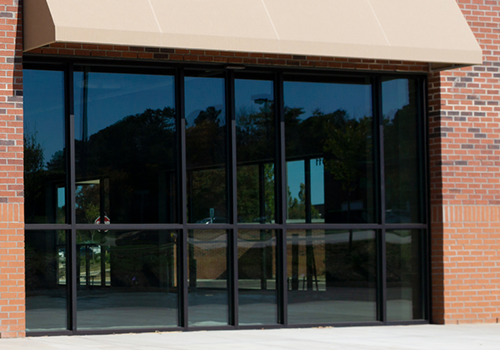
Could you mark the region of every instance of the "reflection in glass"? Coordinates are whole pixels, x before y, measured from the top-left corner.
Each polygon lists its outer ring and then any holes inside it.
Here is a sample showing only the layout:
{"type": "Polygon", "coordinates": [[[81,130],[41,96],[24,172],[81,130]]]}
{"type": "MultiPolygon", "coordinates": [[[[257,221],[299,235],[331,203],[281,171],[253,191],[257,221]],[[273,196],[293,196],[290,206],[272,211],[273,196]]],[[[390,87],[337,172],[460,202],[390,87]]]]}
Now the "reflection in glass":
{"type": "Polygon", "coordinates": [[[227,280],[228,276],[227,253],[227,232],[224,230],[204,230],[202,231],[189,231],[188,244],[188,320],[189,326],[219,326],[228,324],[228,285],[227,280]]]}
{"type": "Polygon", "coordinates": [[[45,71],[27,69],[23,71],[24,91],[24,171],[25,197],[25,223],[66,223],[65,206],[65,167],[66,169],[64,122],[65,111],[64,94],[64,71],[45,71]]]}
{"type": "Polygon", "coordinates": [[[276,238],[274,230],[238,230],[238,277],[239,299],[239,325],[273,324],[277,324],[277,305],[276,282],[276,238]]]}
{"type": "Polygon", "coordinates": [[[284,86],[285,108],[285,133],[286,141],[288,212],[287,223],[363,223],[374,222],[374,178],[373,125],[371,91],[371,85],[367,79],[351,79],[345,82],[331,83],[285,81],[284,86]]]}
{"type": "Polygon", "coordinates": [[[177,231],[154,231],[138,230],[114,231],[80,230],[77,234],[77,323],[79,329],[130,328],[173,327],[178,325],[178,289],[177,266],[177,231]]]}
{"type": "Polygon", "coordinates": [[[226,167],[227,159],[227,152],[224,78],[213,77],[186,77],[185,84],[186,143],[186,153],[188,196],[188,223],[228,223],[228,216],[226,167]]]}
{"type": "Polygon", "coordinates": [[[424,319],[423,283],[422,262],[422,232],[418,230],[387,230],[386,235],[387,275],[387,317],[389,321],[403,321],[420,319],[424,319]]]}
{"type": "Polygon", "coordinates": [[[421,162],[419,158],[422,153],[419,147],[420,139],[422,134],[418,130],[418,110],[419,102],[417,98],[417,91],[418,85],[416,79],[395,79],[382,82],[384,129],[385,182],[386,214],[386,223],[413,223],[422,221],[420,203],[420,184],[422,176],[421,162]]]}
{"type": "Polygon", "coordinates": [[[67,330],[67,265],[66,242],[66,231],[25,231],[25,250],[26,258],[25,262],[26,276],[26,325],[27,331],[67,330]]]}
{"type": "Polygon", "coordinates": [[[101,216],[113,223],[170,223],[177,222],[176,198],[177,194],[176,169],[176,115],[174,107],[174,77],[166,75],[128,74],[91,72],[87,70],[74,73],[75,94],[76,200],[76,215],[78,223],[90,223],[101,222],[101,216]]]}
{"type": "Polygon", "coordinates": [[[275,147],[274,94],[272,81],[267,81],[235,79],[236,130],[237,154],[237,187],[238,223],[275,223],[275,147]]]}
{"type": "Polygon", "coordinates": [[[290,230],[287,232],[288,320],[289,324],[303,324],[366,321],[376,321],[376,235],[373,230],[290,230]]]}

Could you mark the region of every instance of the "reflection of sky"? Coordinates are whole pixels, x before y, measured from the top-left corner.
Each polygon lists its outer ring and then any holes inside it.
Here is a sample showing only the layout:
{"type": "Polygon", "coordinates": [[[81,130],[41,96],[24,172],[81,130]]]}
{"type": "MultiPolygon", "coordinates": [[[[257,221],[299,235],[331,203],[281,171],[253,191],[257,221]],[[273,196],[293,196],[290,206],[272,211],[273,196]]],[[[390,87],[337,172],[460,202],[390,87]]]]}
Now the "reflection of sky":
{"type": "Polygon", "coordinates": [[[311,179],[311,204],[314,205],[324,204],[324,172],[323,159],[319,159],[315,160],[314,159],[310,161],[311,179]]]}
{"type": "Polygon", "coordinates": [[[270,106],[269,102],[273,102],[274,98],[273,91],[273,81],[257,80],[251,80],[235,79],[235,102],[236,118],[242,113],[240,112],[253,113],[258,113],[263,106],[264,108],[267,101],[269,106],[270,106]]]}
{"type": "Polygon", "coordinates": [[[383,113],[384,117],[388,117],[392,119],[397,111],[409,103],[409,80],[405,79],[393,79],[395,80],[386,81],[382,83],[382,103],[383,113]]]}
{"type": "Polygon", "coordinates": [[[291,161],[286,163],[287,167],[287,188],[290,192],[290,197],[299,199],[300,185],[301,183],[305,183],[304,161],[291,161]]]}
{"type": "MultiPolygon", "coordinates": [[[[311,191],[311,205],[319,205],[324,204],[324,172],[323,159],[310,159],[311,191]]],[[[287,163],[287,186],[291,193],[291,197],[299,199],[300,185],[301,183],[305,184],[305,176],[304,161],[291,161],[287,163]]]]}
{"type": "MultiPolygon", "coordinates": [[[[88,102],[87,106],[88,124],[88,137],[128,116],[142,113],[147,109],[162,109],[166,107],[174,107],[175,103],[174,77],[161,75],[128,74],[108,73],[88,73],[88,102]]],[[[76,72],[74,77],[75,93],[75,134],[77,139],[82,139],[83,106],[84,86],[84,72],[76,72]]]]}
{"type": "Polygon", "coordinates": [[[63,187],[59,187],[57,190],[58,203],[58,207],[61,208],[65,205],[65,188],[63,187]]]}
{"type": "Polygon", "coordinates": [[[334,112],[339,109],[347,111],[348,115],[353,118],[361,118],[365,116],[371,116],[372,110],[371,85],[344,84],[322,83],[294,82],[284,82],[284,88],[285,106],[292,108],[303,108],[305,112],[301,117],[304,118],[310,117],[313,111],[317,109],[326,114],[334,112]]]}
{"type": "Polygon", "coordinates": [[[62,151],[64,147],[64,116],[65,112],[64,103],[64,75],[62,71],[47,71],[23,70],[24,92],[24,128],[25,136],[35,135],[38,143],[42,146],[45,164],[52,159],[53,155],[58,151],[62,151]]]}
{"type": "Polygon", "coordinates": [[[209,107],[214,107],[218,110],[223,110],[219,117],[225,125],[225,103],[224,78],[209,77],[185,77],[185,112],[187,125],[185,127],[190,127],[194,125],[194,121],[201,111],[205,110],[209,107]]]}

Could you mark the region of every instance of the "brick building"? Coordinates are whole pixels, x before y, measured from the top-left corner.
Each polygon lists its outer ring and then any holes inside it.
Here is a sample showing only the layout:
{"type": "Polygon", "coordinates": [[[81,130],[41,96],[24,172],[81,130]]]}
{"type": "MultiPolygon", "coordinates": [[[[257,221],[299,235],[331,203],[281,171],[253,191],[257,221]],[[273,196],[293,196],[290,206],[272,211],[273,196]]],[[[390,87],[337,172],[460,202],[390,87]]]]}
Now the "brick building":
{"type": "Polygon", "coordinates": [[[1,90],[0,123],[0,337],[136,331],[426,323],[498,322],[500,313],[499,152],[500,5],[490,0],[362,1],[354,1],[314,2],[287,1],[286,13],[281,0],[192,2],[188,13],[184,2],[152,1],[0,0],[1,90]]]}

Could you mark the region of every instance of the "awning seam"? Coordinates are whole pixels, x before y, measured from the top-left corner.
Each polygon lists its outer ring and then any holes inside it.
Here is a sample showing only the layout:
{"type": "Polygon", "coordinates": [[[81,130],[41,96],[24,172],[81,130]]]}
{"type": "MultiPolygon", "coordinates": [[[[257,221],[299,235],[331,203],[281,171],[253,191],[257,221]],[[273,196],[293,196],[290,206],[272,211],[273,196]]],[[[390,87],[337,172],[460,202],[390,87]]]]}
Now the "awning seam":
{"type": "Polygon", "coordinates": [[[274,24],[269,12],[265,3],[264,0],[261,0],[263,6],[269,19],[269,20],[274,31],[278,40],[280,40],[280,37],[274,24]]]}
{"type": "Polygon", "coordinates": [[[148,2],[150,6],[152,13],[155,19],[157,25],[160,32],[161,34],[162,30],[162,29],[156,14],[152,4],[151,1],[152,0],[148,0],[148,2]]]}
{"type": "Polygon", "coordinates": [[[392,46],[391,45],[382,26],[376,13],[372,6],[371,2],[370,0],[366,0],[371,10],[372,11],[376,21],[379,26],[380,29],[383,35],[385,40],[386,40],[388,46],[392,46]]]}

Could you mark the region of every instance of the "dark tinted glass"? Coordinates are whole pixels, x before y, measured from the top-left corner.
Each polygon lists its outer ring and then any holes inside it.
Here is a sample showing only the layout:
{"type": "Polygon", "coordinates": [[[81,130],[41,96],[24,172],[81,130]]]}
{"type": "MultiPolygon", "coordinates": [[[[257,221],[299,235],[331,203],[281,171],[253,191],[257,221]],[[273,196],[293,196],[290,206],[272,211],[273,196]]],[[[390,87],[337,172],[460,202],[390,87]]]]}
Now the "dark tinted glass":
{"type": "Polygon", "coordinates": [[[26,259],[25,263],[26,275],[26,331],[38,331],[61,330],[67,329],[67,295],[68,289],[67,276],[66,231],[25,231],[25,249],[26,259]]]}
{"type": "Polygon", "coordinates": [[[82,231],[77,231],[77,323],[79,329],[135,328],[170,327],[177,326],[178,314],[177,241],[177,231],[153,231],[139,230],[117,231],[82,231]]]}
{"type": "Polygon", "coordinates": [[[238,194],[237,198],[238,216],[238,223],[275,223],[275,130],[273,81],[248,80],[236,79],[235,84],[237,162],[237,184],[238,194]]]}
{"type": "Polygon", "coordinates": [[[413,223],[422,221],[421,198],[422,161],[423,159],[420,147],[422,136],[421,128],[419,128],[419,117],[418,113],[420,102],[417,97],[417,81],[413,79],[395,79],[382,82],[384,129],[385,182],[386,204],[386,223],[413,223]]]}
{"type": "Polygon", "coordinates": [[[238,230],[238,277],[239,299],[239,325],[277,324],[277,304],[276,281],[276,236],[274,230],[238,230]]]}
{"type": "Polygon", "coordinates": [[[334,223],[361,223],[374,222],[374,175],[373,128],[371,86],[366,79],[351,79],[337,83],[288,81],[284,83],[286,152],[287,166],[286,172],[288,197],[287,204],[287,223],[317,222],[334,223]]]}
{"type": "Polygon", "coordinates": [[[190,231],[188,239],[188,318],[189,326],[199,327],[222,326],[228,324],[228,284],[227,280],[228,276],[227,259],[227,232],[224,230],[206,230],[202,231],[190,231]]]}
{"type": "Polygon", "coordinates": [[[207,73],[206,76],[193,76],[185,78],[185,103],[186,125],[186,151],[188,203],[188,223],[228,223],[228,218],[226,165],[227,157],[226,123],[224,79],[207,73]]]}
{"type": "Polygon", "coordinates": [[[101,222],[101,216],[113,223],[168,223],[177,222],[176,144],[176,118],[174,106],[174,77],[166,75],[85,72],[75,72],[75,103],[76,191],[77,223],[88,223],[101,222]]]}
{"type": "Polygon", "coordinates": [[[376,231],[362,230],[289,230],[287,234],[288,294],[288,323],[293,324],[305,324],[343,322],[376,321],[376,231]]]}
{"type": "Polygon", "coordinates": [[[391,321],[403,321],[419,319],[424,319],[423,267],[422,248],[423,245],[422,232],[418,230],[387,230],[386,235],[387,275],[387,318],[391,321]]]}
{"type": "MultiPolygon", "coordinates": [[[[24,92],[24,174],[25,196],[25,223],[66,223],[65,206],[65,172],[66,168],[64,122],[65,113],[64,92],[64,71],[52,71],[30,70],[23,70],[24,92]]],[[[14,143],[14,140],[6,142],[14,143]]]]}

